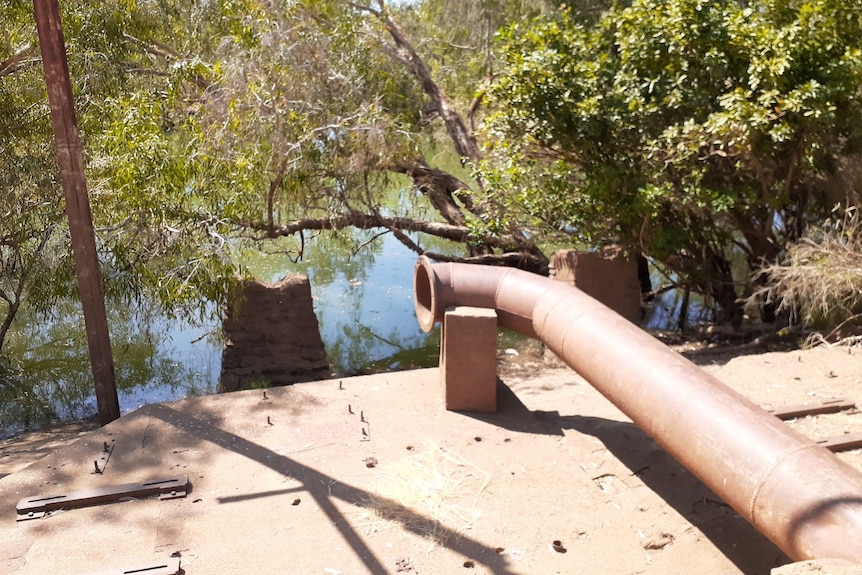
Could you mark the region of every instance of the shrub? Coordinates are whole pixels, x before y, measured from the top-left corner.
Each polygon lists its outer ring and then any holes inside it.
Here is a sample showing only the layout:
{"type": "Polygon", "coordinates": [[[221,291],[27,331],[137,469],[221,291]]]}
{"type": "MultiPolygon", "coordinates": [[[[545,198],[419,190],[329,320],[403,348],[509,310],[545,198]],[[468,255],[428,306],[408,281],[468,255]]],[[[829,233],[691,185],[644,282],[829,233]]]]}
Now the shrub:
{"type": "Polygon", "coordinates": [[[799,241],[788,248],[784,261],[779,264],[767,264],[760,271],[767,276],[767,285],[753,296],[773,301],[780,301],[779,309],[789,311],[792,322],[799,322],[807,326],[822,329],[832,329],[834,334],[846,326],[862,319],[862,217],[856,207],[843,209],[835,208],[832,216],[819,226],[811,228],[799,241]]]}

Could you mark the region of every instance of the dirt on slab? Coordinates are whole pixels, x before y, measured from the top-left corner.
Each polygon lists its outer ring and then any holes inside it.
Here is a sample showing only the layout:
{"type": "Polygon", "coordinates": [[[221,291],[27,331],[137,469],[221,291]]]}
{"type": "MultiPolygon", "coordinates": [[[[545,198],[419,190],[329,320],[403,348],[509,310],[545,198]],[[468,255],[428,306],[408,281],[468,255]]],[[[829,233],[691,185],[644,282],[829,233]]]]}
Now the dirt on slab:
{"type": "MultiPolygon", "coordinates": [[[[87,453],[101,448],[103,430],[90,431],[92,423],[22,435],[0,443],[0,491],[8,502],[30,485],[41,490],[78,488],[95,481],[126,482],[144,469],[177,469],[194,477],[193,497],[156,508],[126,504],[71,512],[32,525],[16,524],[5,511],[0,534],[0,573],[44,573],[50,564],[46,549],[73,548],[63,560],[77,573],[86,565],[110,567],[125,554],[142,562],[161,553],[182,552],[185,573],[239,572],[380,573],[641,574],[765,574],[790,560],[704,486],[576,374],[538,347],[500,352],[500,412],[492,415],[457,414],[441,409],[434,370],[375,375],[336,382],[314,382],[268,392],[253,391],[145,407],[104,429],[116,446],[111,477],[89,476],[87,453]],[[89,556],[77,557],[76,539],[98,536],[69,531],[81,522],[118,530],[108,549],[87,545],[89,556]],[[78,475],[69,469],[79,460],[82,471],[78,475]]],[[[678,350],[730,387],[767,409],[843,398],[862,405],[862,349],[846,346],[743,354],[682,345],[678,350]]],[[[852,407],[835,413],[801,417],[786,423],[812,439],[862,432],[860,411],[852,407]]],[[[862,472],[862,449],[843,451],[837,456],[862,472]]]]}

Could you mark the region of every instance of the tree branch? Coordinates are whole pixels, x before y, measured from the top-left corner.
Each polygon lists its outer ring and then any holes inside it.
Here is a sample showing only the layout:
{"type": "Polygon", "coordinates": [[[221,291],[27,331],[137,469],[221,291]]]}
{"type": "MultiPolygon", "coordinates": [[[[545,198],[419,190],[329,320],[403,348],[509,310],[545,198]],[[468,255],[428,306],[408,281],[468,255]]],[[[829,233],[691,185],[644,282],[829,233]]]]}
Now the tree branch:
{"type": "Polygon", "coordinates": [[[439,261],[447,261],[512,266],[542,274],[547,274],[548,259],[538,250],[524,244],[522,239],[489,235],[478,238],[471,237],[471,232],[467,227],[444,223],[408,218],[354,212],[330,217],[297,219],[280,225],[271,226],[264,222],[245,221],[233,223],[239,227],[259,232],[263,235],[254,239],[276,238],[292,236],[309,230],[318,231],[340,230],[350,227],[367,230],[371,229],[384,228],[392,232],[399,241],[418,254],[425,255],[439,261]],[[458,243],[480,243],[489,247],[504,250],[502,254],[482,253],[465,258],[429,252],[423,249],[408,237],[405,232],[423,233],[458,243]]]}
{"type": "Polygon", "coordinates": [[[478,215],[481,211],[475,206],[468,186],[451,174],[437,168],[431,168],[422,157],[413,161],[397,161],[390,164],[384,164],[380,168],[406,175],[411,178],[414,188],[424,194],[435,208],[448,223],[461,226],[465,224],[464,216],[454,199],[459,199],[470,212],[478,215]]]}
{"type": "Polygon", "coordinates": [[[40,60],[39,49],[38,45],[30,44],[15,54],[0,62],[0,78],[12,75],[29,66],[38,63],[40,60]]]}
{"type": "MultiPolygon", "coordinates": [[[[337,230],[353,227],[360,229],[395,228],[415,232],[425,233],[463,244],[468,239],[469,231],[466,227],[445,223],[425,221],[411,218],[385,216],[355,212],[346,214],[341,214],[329,217],[297,219],[283,224],[271,226],[263,222],[234,222],[238,226],[260,232],[271,238],[290,236],[306,230],[322,231],[337,230]]],[[[490,240],[502,244],[500,238],[490,238],[490,240]]]]}
{"type": "Polygon", "coordinates": [[[448,134],[458,154],[463,157],[477,163],[482,157],[477,142],[454,107],[445,92],[434,79],[430,70],[423,58],[419,55],[399,24],[390,15],[383,0],[378,0],[379,9],[352,3],[357,9],[363,10],[371,14],[380,21],[394,42],[394,49],[386,51],[406,66],[409,72],[419,80],[424,92],[431,100],[443,119],[448,134]]]}
{"type": "MultiPolygon", "coordinates": [[[[172,63],[187,61],[190,59],[183,55],[168,45],[153,39],[148,43],[127,33],[123,33],[123,38],[132,44],[139,47],[144,53],[161,59],[167,62],[172,63]]],[[[201,74],[195,73],[193,77],[194,82],[200,89],[205,90],[211,85],[201,74]]],[[[141,73],[147,73],[151,75],[170,75],[166,73],[160,73],[157,71],[140,68],[133,71],[141,73]]]]}
{"type": "Polygon", "coordinates": [[[141,48],[145,53],[170,61],[182,59],[182,57],[179,53],[163,43],[152,41],[152,43],[147,43],[127,33],[123,33],[123,38],[141,48]]]}

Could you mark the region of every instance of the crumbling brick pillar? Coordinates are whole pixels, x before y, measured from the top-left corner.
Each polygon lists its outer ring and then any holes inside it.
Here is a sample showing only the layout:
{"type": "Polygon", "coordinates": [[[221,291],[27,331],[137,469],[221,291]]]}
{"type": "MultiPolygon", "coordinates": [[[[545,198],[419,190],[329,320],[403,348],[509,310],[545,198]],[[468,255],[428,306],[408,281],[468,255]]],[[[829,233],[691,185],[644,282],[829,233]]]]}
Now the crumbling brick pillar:
{"type": "Polygon", "coordinates": [[[223,324],[225,340],[222,357],[222,364],[219,391],[233,391],[260,385],[286,385],[294,383],[327,379],[331,374],[314,309],[309,279],[304,273],[288,276],[273,284],[254,280],[243,285],[236,300],[227,311],[223,324]]]}
{"type": "Polygon", "coordinates": [[[641,288],[638,272],[638,266],[636,258],[626,258],[619,246],[609,246],[599,252],[587,252],[575,250],[559,250],[552,255],[550,265],[550,277],[573,285],[635,324],[641,321],[642,312],[641,303],[641,288]]]}
{"type": "Polygon", "coordinates": [[[446,410],[451,410],[493,413],[497,411],[496,382],[497,314],[493,309],[469,307],[456,307],[448,309],[444,316],[441,335],[440,370],[446,410]]]}

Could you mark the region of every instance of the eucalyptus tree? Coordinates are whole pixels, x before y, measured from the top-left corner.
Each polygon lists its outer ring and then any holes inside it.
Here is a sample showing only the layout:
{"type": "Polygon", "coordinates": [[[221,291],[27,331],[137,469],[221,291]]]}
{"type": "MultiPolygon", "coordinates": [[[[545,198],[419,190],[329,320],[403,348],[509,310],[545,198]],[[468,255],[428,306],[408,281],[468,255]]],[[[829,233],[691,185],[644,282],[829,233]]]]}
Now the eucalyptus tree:
{"type": "Polygon", "coordinates": [[[492,170],[493,188],[514,190],[509,215],[518,210],[537,227],[569,231],[595,245],[612,240],[652,256],[657,263],[693,289],[715,299],[727,320],[740,319],[739,296],[751,290],[753,270],[780,257],[787,243],[797,239],[809,223],[824,217],[830,207],[825,183],[843,158],[858,153],[862,140],[862,4],[858,0],[774,1],[639,0],[605,12],[597,22],[583,22],[574,12],[507,30],[501,44],[507,67],[492,88],[497,110],[490,131],[505,169],[492,170]]]}
{"type": "MultiPolygon", "coordinates": [[[[0,308],[3,318],[0,328],[0,349],[24,301],[35,311],[49,312],[56,299],[70,295],[76,290],[62,192],[59,184],[49,110],[31,1],[8,0],[0,14],[0,24],[6,33],[0,43],[0,192],[4,196],[0,208],[0,308]]],[[[145,13],[137,10],[134,3],[117,0],[97,3],[81,2],[63,2],[63,21],[79,124],[85,137],[101,129],[102,101],[130,90],[129,80],[137,74],[137,49],[126,37],[129,31],[139,32],[152,29],[145,13]]],[[[105,261],[110,259],[107,245],[103,243],[105,261]]],[[[94,190],[96,196],[106,191],[97,185],[94,190]]]]}
{"type": "MultiPolygon", "coordinates": [[[[542,269],[547,259],[523,231],[515,227],[489,229],[482,221],[490,206],[470,168],[481,159],[480,148],[465,120],[473,90],[463,89],[471,81],[479,85],[484,76],[459,65],[457,80],[450,67],[436,65],[429,43],[433,5],[392,8],[380,0],[370,4],[320,0],[182,2],[175,0],[149,3],[114,0],[99,3],[63,2],[63,18],[80,127],[85,146],[91,198],[108,296],[131,301],[146,292],[172,314],[202,314],[227,297],[247,243],[292,237],[289,249],[299,257],[311,235],[350,226],[388,231],[421,254],[424,233],[468,245],[468,259],[542,269]],[[395,185],[416,196],[411,213],[402,213],[385,201],[395,185]],[[426,17],[407,32],[398,18],[426,17]],[[422,28],[428,33],[415,45],[410,35],[422,28]],[[446,156],[454,170],[435,161],[446,156]]],[[[48,116],[29,1],[11,0],[0,16],[7,33],[0,55],[4,199],[1,297],[7,302],[6,331],[25,293],[48,309],[53,298],[71,293],[74,285],[50,140],[48,116]]],[[[493,27],[504,21],[493,2],[482,3],[483,16],[493,27]]],[[[487,62],[488,27],[481,37],[486,47],[470,53],[476,62],[487,62]]]]}
{"type": "MultiPolygon", "coordinates": [[[[556,9],[556,3],[495,0],[467,3],[433,0],[389,6],[385,1],[285,0],[262,2],[251,0],[134,2],[121,0],[94,3],[75,0],[63,3],[63,16],[79,117],[88,163],[88,177],[108,296],[132,301],[146,293],[170,313],[192,316],[208,313],[226,300],[245,249],[271,241],[299,258],[315,234],[353,227],[388,232],[419,253],[427,253],[428,235],[466,245],[464,257],[438,253],[434,257],[515,265],[541,271],[548,262],[529,230],[504,216],[507,206],[489,190],[478,168],[484,153],[476,132],[482,117],[481,94],[496,66],[490,42],[497,27],[556,9]],[[412,199],[395,206],[387,199],[395,188],[412,199]]],[[[37,254],[32,266],[4,264],[3,282],[11,281],[16,270],[52,278],[31,283],[31,299],[44,302],[74,290],[48,131],[47,107],[42,95],[29,2],[14,0],[0,18],[10,32],[2,53],[4,137],[6,171],[10,213],[18,210],[29,219],[15,223],[7,216],[8,229],[27,230],[27,252],[4,247],[3,258],[37,254]]],[[[26,282],[3,285],[13,312],[26,282]]]]}
{"type": "MultiPolygon", "coordinates": [[[[55,181],[51,150],[52,134],[44,86],[39,65],[39,51],[33,35],[32,4],[12,2],[0,14],[0,25],[6,32],[0,43],[0,195],[0,308],[3,318],[0,324],[0,349],[24,299],[28,284],[44,293],[50,291],[55,268],[62,265],[62,258],[53,251],[63,215],[61,193],[55,181]]],[[[35,297],[35,301],[45,301],[46,297],[35,297]]]]}
{"type": "MultiPolygon", "coordinates": [[[[381,1],[370,3],[301,1],[203,3],[210,13],[195,20],[211,24],[197,28],[181,25],[133,40],[149,57],[149,87],[107,102],[103,111],[108,119],[99,138],[99,173],[111,193],[102,206],[113,220],[125,222],[115,230],[115,246],[127,245],[128,237],[140,238],[144,228],[165,221],[144,251],[151,254],[165,247],[196,250],[205,245],[227,249],[237,246],[230,238],[262,239],[293,237],[292,251],[300,256],[309,234],[348,227],[386,230],[418,252],[423,253],[423,233],[468,245],[468,259],[542,269],[548,261],[523,231],[514,227],[489,231],[479,224],[488,207],[477,200],[482,183],[471,176],[470,166],[481,159],[480,147],[464,119],[465,106],[449,97],[438,73],[397,19],[415,14],[416,6],[396,10],[381,1]],[[417,195],[420,213],[399,213],[384,197],[396,185],[417,195]],[[443,148],[455,162],[455,171],[435,164],[429,158],[443,148]],[[132,207],[139,216],[133,221],[119,217],[132,207]]],[[[195,276],[212,285],[225,275],[218,249],[202,260],[187,253],[182,258],[201,262],[175,275],[179,282],[163,282],[168,298],[197,297],[195,276]]],[[[117,269],[128,269],[142,255],[140,249],[116,250],[117,269]]],[[[177,2],[178,22],[192,22],[192,13],[177,2]]]]}
{"type": "Polygon", "coordinates": [[[397,14],[405,33],[421,52],[425,61],[434,74],[437,81],[461,106],[471,130],[476,130],[482,117],[478,113],[484,96],[485,86],[493,77],[498,66],[494,44],[497,33],[509,24],[528,21],[540,15],[554,12],[562,2],[551,0],[527,1],[519,0],[480,0],[469,2],[453,0],[425,0],[410,5],[397,14]]]}

